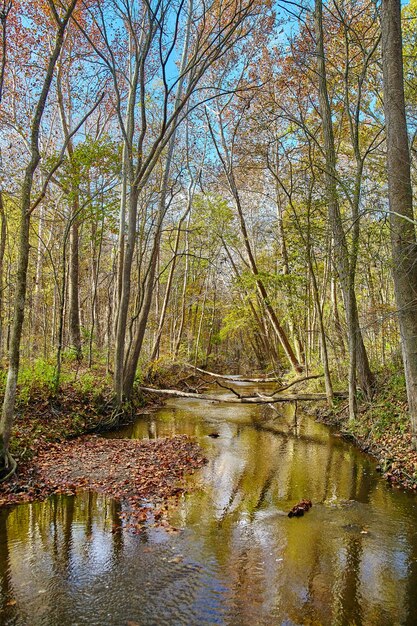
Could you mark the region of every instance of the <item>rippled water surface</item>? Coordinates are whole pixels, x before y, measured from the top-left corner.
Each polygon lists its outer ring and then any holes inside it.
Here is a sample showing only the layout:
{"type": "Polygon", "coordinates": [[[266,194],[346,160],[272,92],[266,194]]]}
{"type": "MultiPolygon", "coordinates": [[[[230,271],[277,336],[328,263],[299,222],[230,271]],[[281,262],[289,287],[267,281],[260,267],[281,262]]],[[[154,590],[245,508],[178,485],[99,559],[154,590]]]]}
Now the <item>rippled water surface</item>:
{"type": "Polygon", "coordinates": [[[276,624],[373,625],[417,624],[417,496],[391,490],[376,474],[374,462],[304,414],[294,415],[294,406],[270,408],[177,399],[151,415],[140,418],[133,426],[117,434],[122,437],[151,438],[184,433],[197,437],[210,462],[188,480],[194,491],[182,499],[172,514],[172,523],[183,530],[174,534],[151,528],[141,537],[115,529],[119,504],[87,492],[75,497],[61,497],[0,512],[0,624],[36,625],[188,625],[231,624],[235,625],[276,624]],[[303,496],[313,500],[313,508],[301,519],[289,519],[285,513],[303,496]],[[207,436],[218,431],[218,439],[207,436]]]}

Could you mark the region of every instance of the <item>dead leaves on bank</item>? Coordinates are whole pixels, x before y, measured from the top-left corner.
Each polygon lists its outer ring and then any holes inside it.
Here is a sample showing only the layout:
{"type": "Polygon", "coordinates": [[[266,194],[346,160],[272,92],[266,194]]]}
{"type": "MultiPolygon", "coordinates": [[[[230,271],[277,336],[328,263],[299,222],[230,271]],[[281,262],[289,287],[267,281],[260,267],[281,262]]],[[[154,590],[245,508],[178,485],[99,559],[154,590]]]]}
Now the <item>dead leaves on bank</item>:
{"type": "Polygon", "coordinates": [[[149,520],[161,526],[165,524],[165,513],[168,499],[178,496],[185,491],[178,483],[185,475],[202,466],[206,461],[198,445],[185,435],[151,441],[141,441],[126,439],[107,439],[96,436],[86,436],[63,443],[51,443],[42,448],[31,462],[22,468],[14,479],[0,486],[0,505],[34,501],[56,493],[74,494],[80,489],[93,491],[122,501],[125,505],[120,519],[124,527],[139,529],[149,520]]]}

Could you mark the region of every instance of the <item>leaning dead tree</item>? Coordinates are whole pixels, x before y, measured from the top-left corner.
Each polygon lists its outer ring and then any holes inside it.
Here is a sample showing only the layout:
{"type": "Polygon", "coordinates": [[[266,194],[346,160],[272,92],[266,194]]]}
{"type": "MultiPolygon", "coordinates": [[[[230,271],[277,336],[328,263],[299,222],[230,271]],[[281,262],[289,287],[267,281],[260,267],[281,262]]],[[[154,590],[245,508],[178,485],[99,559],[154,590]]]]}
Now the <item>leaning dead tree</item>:
{"type": "Polygon", "coordinates": [[[272,378],[261,377],[257,378],[245,378],[238,375],[228,375],[218,374],[195,366],[191,364],[185,364],[185,366],[198,372],[205,375],[215,378],[233,381],[239,382],[252,383],[273,383],[279,382],[279,378],[274,377],[272,378]]]}
{"type": "MultiPolygon", "coordinates": [[[[280,382],[280,378],[272,377],[246,378],[239,375],[224,375],[202,369],[190,364],[185,364],[185,366],[197,371],[202,374],[218,379],[227,380],[242,383],[253,383],[257,384],[264,383],[275,383],[280,382]]],[[[292,381],[288,384],[278,389],[275,393],[281,391],[301,382],[308,380],[320,378],[324,374],[315,374],[306,376],[299,377],[292,381]]]]}

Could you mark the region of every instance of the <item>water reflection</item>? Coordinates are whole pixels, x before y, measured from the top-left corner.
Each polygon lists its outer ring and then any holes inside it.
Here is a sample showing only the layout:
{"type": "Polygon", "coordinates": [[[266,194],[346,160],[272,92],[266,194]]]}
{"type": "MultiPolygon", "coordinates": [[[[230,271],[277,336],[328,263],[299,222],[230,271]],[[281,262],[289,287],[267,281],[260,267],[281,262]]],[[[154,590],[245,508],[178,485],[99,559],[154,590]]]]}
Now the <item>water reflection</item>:
{"type": "Polygon", "coordinates": [[[131,536],[117,528],[119,504],[90,493],[53,498],[42,504],[23,505],[0,513],[0,624],[54,625],[77,624],[234,624],[238,625],[269,624],[417,624],[417,517],[415,497],[391,489],[375,475],[373,462],[303,414],[299,414],[295,422],[291,406],[278,413],[254,407],[183,400],[173,401],[153,415],[146,416],[118,435],[151,439],[183,432],[197,437],[205,449],[210,463],[190,479],[195,489],[172,514],[172,522],[185,530],[173,536],[151,527],[144,536],[131,536]],[[301,519],[289,519],[285,514],[294,503],[305,496],[313,500],[313,509],[301,519]],[[214,430],[221,435],[215,440],[207,436],[214,430]]]}

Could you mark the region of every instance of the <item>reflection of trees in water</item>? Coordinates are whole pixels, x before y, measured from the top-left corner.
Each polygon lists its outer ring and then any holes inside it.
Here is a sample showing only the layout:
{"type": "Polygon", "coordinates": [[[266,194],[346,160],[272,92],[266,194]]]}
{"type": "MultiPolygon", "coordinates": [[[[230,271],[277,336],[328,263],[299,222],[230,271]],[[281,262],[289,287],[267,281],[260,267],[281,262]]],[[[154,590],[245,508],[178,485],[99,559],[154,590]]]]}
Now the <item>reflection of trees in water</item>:
{"type": "MultiPolygon", "coordinates": [[[[214,468],[203,492],[197,498],[189,497],[187,510],[189,522],[198,521],[206,545],[205,552],[216,556],[219,564],[227,569],[236,620],[249,615],[247,604],[253,588],[273,590],[276,608],[269,608],[265,599],[266,590],[258,592],[265,605],[259,605],[259,615],[268,615],[265,611],[272,610],[278,619],[290,614],[296,622],[307,618],[318,623],[363,623],[362,614],[369,616],[379,613],[379,601],[372,593],[380,594],[382,586],[377,584],[362,596],[361,579],[364,558],[375,563],[375,571],[381,571],[383,558],[372,538],[359,534],[369,515],[371,525],[375,523],[375,512],[369,509],[379,482],[369,476],[370,462],[341,441],[328,436],[319,441],[314,428],[295,437],[285,420],[270,432],[257,423],[256,428],[236,426],[235,437],[220,442],[219,455],[212,463],[214,468]],[[314,493],[315,504],[334,500],[335,508],[323,506],[304,526],[288,523],[276,513],[276,526],[271,522],[262,528],[262,517],[257,517],[257,512],[275,505],[276,509],[285,509],[288,500],[314,493]],[[342,523],[358,519],[358,528],[347,535],[342,523]],[[226,505],[219,511],[213,504],[225,493],[226,505]],[[345,501],[354,500],[360,503],[351,509],[345,501]],[[236,540],[236,528],[241,528],[241,538],[236,540]],[[328,527],[328,523],[337,519],[336,525],[328,527]],[[216,470],[222,472],[220,480],[216,476],[216,470]],[[277,563],[276,557],[282,555],[282,562],[277,563]],[[224,473],[228,470],[229,474],[227,482],[224,473]],[[340,558],[342,544],[344,558],[340,558]],[[274,556],[268,555],[275,550],[274,556]]],[[[392,580],[388,584],[393,594],[402,580],[392,580]]],[[[386,504],[394,518],[396,513],[390,500],[386,504]]],[[[388,610],[388,619],[395,620],[395,615],[388,610]]],[[[395,548],[393,544],[390,558],[394,559],[395,548]]],[[[370,624],[379,624],[371,616],[370,624]]],[[[411,610],[416,616],[416,607],[412,606],[411,610]]]]}
{"type": "Polygon", "coordinates": [[[123,529],[120,522],[120,514],[122,511],[122,506],[120,501],[112,500],[109,503],[111,523],[112,525],[112,546],[113,562],[116,563],[121,557],[123,553],[124,545],[124,538],[123,529]]]}
{"type": "Polygon", "coordinates": [[[408,533],[409,537],[409,550],[407,562],[407,577],[405,587],[406,591],[405,595],[406,601],[405,612],[406,618],[404,622],[407,626],[414,626],[417,622],[417,541],[417,516],[414,516],[415,525],[410,524],[408,533]]]}
{"type": "MultiPolygon", "coordinates": [[[[0,515],[0,531],[2,539],[0,551],[4,573],[7,559],[11,558],[13,562],[12,577],[19,587],[26,580],[32,567],[36,568],[39,586],[45,586],[50,578],[54,580],[54,592],[66,596],[70,595],[72,586],[79,583],[76,571],[78,567],[87,567],[93,562],[98,576],[120,559],[124,549],[124,536],[120,524],[121,505],[118,501],[107,500],[91,492],[84,492],[75,497],[63,495],[51,498],[45,502],[19,506],[9,513],[6,523],[4,514],[0,515]],[[98,550],[101,557],[97,563],[93,557],[93,550],[98,550]],[[20,553],[25,555],[24,559],[20,557],[20,553]],[[74,536],[74,527],[78,530],[74,536]],[[9,548],[13,552],[9,556],[9,548]]],[[[2,585],[9,581],[2,575],[2,585]]],[[[94,575],[94,569],[89,571],[94,575]]]]}
{"type": "MultiPolygon", "coordinates": [[[[299,623],[343,624],[348,623],[377,625],[393,623],[401,615],[402,623],[415,624],[417,613],[417,560],[417,530],[402,517],[411,505],[409,500],[401,502],[401,494],[391,492],[367,474],[369,463],[344,443],[332,437],[300,414],[295,433],[292,414],[279,417],[269,432],[262,427],[227,422],[224,436],[208,444],[217,454],[196,481],[204,487],[184,499],[183,517],[198,530],[198,560],[215,564],[222,583],[230,591],[224,595],[229,623],[254,623],[269,619],[275,624],[289,618],[299,623]],[[300,520],[289,520],[283,514],[295,501],[304,496],[313,498],[313,510],[300,520]],[[382,608],[384,592],[398,601],[395,610],[388,604],[382,608]],[[350,509],[340,508],[340,499],[359,501],[350,509]],[[370,536],[359,534],[368,520],[370,527],[370,536]],[[366,581],[364,577],[370,562],[372,566],[371,581],[366,581]],[[381,516],[382,512],[388,516],[389,524],[381,516]],[[403,572],[397,562],[403,558],[403,572]],[[403,533],[399,546],[399,532],[403,533]]],[[[54,592],[67,604],[81,584],[76,576],[89,570],[87,580],[103,580],[116,575],[126,556],[124,534],[119,524],[120,503],[108,501],[93,493],[84,493],[76,497],[59,496],[44,503],[18,507],[0,518],[0,534],[10,540],[0,544],[1,602],[14,593],[20,607],[24,607],[22,587],[34,562],[39,585],[44,586],[53,577],[54,592]]],[[[56,607],[48,592],[44,597],[45,608],[56,616],[65,614],[65,608],[56,607]]],[[[195,432],[204,432],[208,425],[200,424],[195,432]]],[[[178,427],[182,419],[178,414],[178,427]]],[[[152,540],[145,535],[143,541],[152,540]]]]}
{"type": "Polygon", "coordinates": [[[6,510],[4,511],[0,511],[0,579],[1,583],[0,614],[0,622],[1,620],[1,616],[6,617],[8,612],[8,602],[10,607],[11,607],[15,601],[13,594],[13,587],[11,583],[11,578],[9,556],[9,549],[7,525],[7,520],[10,512],[6,510]]]}
{"type": "Polygon", "coordinates": [[[361,562],[363,554],[363,541],[361,535],[353,534],[348,534],[344,547],[345,555],[345,567],[340,569],[337,584],[338,590],[337,599],[337,623],[346,624],[362,624],[362,604],[363,600],[360,589],[361,583],[360,577],[361,571],[361,562]]]}

